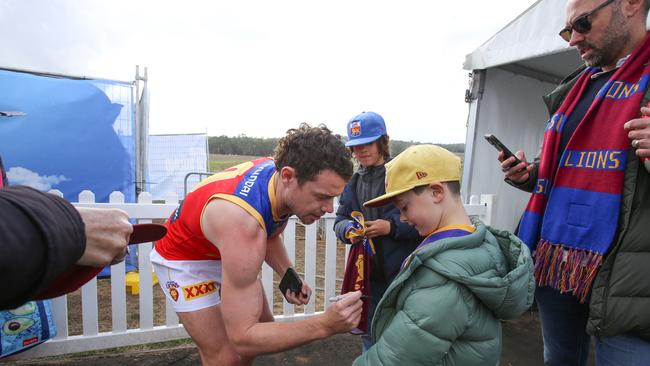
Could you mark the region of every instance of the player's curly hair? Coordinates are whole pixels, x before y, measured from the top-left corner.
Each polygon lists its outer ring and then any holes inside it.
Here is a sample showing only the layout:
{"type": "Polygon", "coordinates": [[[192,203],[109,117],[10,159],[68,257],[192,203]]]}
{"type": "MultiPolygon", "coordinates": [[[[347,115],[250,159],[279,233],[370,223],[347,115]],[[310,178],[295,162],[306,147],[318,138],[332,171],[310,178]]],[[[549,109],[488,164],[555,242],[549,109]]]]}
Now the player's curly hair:
{"type": "Polygon", "coordinates": [[[333,171],[346,181],[352,176],[353,168],[350,151],[344,146],[339,135],[334,134],[324,125],[313,127],[306,123],[301,123],[299,127],[288,130],[286,136],[280,139],[274,151],[275,168],[279,171],[282,167],[289,166],[295,169],[299,185],[312,180],[322,171],[328,169],[333,171]]]}

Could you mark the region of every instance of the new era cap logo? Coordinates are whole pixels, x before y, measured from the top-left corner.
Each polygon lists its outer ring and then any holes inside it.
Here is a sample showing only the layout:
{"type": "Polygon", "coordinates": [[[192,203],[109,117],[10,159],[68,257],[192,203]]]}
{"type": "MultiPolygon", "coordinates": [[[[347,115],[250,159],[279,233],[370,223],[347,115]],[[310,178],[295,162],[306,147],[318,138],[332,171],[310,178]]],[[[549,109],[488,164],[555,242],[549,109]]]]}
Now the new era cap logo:
{"type": "Polygon", "coordinates": [[[427,176],[428,174],[426,172],[422,172],[418,171],[417,173],[416,171],[416,175],[418,180],[423,178],[427,176]]]}

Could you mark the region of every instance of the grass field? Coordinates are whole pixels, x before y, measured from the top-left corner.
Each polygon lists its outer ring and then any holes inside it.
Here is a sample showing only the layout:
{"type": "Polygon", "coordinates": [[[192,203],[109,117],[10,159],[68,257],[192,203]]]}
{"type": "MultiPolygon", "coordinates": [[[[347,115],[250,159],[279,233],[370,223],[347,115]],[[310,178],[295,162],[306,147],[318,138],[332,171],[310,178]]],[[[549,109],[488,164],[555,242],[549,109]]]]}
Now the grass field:
{"type": "Polygon", "coordinates": [[[257,158],[256,156],[238,155],[210,154],[209,159],[209,172],[218,172],[235,165],[257,158]]]}

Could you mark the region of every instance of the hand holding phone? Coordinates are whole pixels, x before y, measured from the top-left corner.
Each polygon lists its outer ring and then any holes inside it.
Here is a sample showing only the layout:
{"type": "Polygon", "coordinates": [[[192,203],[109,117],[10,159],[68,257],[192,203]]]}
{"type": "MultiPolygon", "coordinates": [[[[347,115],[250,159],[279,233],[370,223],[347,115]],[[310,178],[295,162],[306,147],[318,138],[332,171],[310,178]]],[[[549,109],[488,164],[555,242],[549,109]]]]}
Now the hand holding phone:
{"type": "Polygon", "coordinates": [[[499,158],[506,180],[518,184],[522,184],[530,179],[530,174],[536,165],[527,163],[523,151],[520,155],[521,159],[516,156],[496,137],[490,134],[486,134],[485,139],[499,151],[503,153],[503,159],[499,158]],[[512,157],[513,162],[507,165],[506,161],[512,157]]]}
{"type": "Polygon", "coordinates": [[[504,160],[509,158],[513,156],[515,160],[514,163],[510,166],[514,166],[521,163],[521,160],[516,157],[497,137],[491,134],[486,134],[484,137],[493,147],[504,154],[505,158],[504,160]]]}
{"type": "Polygon", "coordinates": [[[522,162],[510,150],[497,137],[490,133],[489,133],[485,135],[485,139],[497,150],[502,152],[506,159],[513,157],[515,158],[515,162],[512,164],[513,166],[518,164],[522,162]]]}
{"type": "Polygon", "coordinates": [[[292,291],[297,296],[301,294],[302,286],[302,282],[300,278],[296,272],[292,267],[289,267],[285,273],[279,285],[279,288],[285,299],[287,294],[287,290],[292,291]]]}

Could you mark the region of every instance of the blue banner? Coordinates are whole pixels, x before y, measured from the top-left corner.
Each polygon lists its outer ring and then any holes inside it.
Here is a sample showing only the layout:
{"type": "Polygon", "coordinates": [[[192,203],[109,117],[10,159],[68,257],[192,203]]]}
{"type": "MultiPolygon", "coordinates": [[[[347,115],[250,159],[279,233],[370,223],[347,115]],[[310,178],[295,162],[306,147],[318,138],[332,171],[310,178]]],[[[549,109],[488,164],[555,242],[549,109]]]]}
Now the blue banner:
{"type": "Polygon", "coordinates": [[[28,185],[45,192],[53,188],[62,191],[67,200],[76,202],[81,191],[87,189],[93,191],[97,202],[108,202],[109,193],[116,191],[124,193],[126,202],[135,202],[135,127],[133,86],[128,83],[103,80],[80,80],[34,75],[28,73],[0,70],[0,153],[5,164],[9,185],[28,185]]]}

